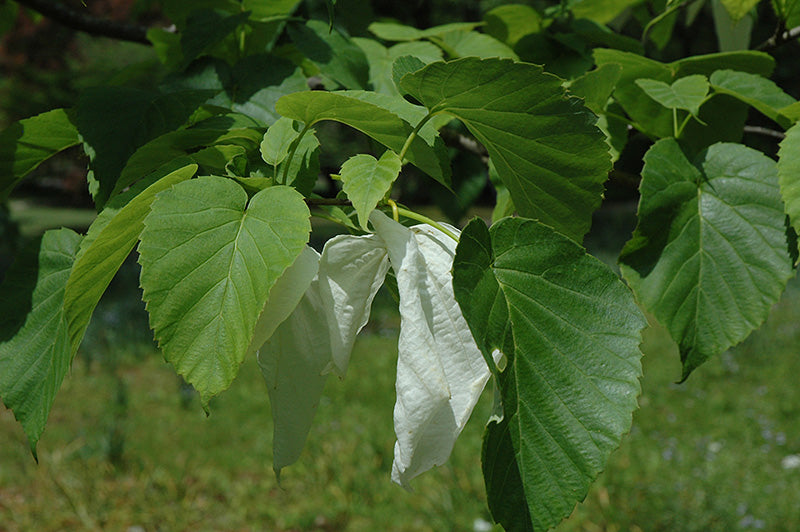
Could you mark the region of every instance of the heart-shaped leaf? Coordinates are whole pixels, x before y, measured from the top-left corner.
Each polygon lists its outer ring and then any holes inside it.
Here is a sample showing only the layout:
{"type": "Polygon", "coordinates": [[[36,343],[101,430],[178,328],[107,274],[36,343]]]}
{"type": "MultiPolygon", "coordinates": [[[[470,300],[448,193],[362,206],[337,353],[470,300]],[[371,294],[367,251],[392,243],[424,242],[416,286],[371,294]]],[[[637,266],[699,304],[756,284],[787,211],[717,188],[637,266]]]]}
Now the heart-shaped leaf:
{"type": "Polygon", "coordinates": [[[300,194],[290,187],[278,186],[267,188],[249,200],[244,190],[232,180],[215,177],[204,177],[180,183],[157,196],[146,219],[140,245],[141,282],[152,328],[166,358],[200,393],[205,407],[212,396],[226,389],[234,379],[251,343],[256,323],[267,301],[270,289],[305,247],[310,229],[309,212],[300,194]]]}
{"type": "Polygon", "coordinates": [[[692,75],[678,79],[670,85],[659,80],[647,79],[637,79],[636,83],[648,96],[668,109],[679,109],[686,110],[696,116],[708,93],[709,85],[707,78],[701,75],[692,75]]]}
{"type": "Polygon", "coordinates": [[[370,213],[374,210],[380,200],[384,197],[399,174],[402,164],[400,158],[392,150],[386,150],[378,160],[368,154],[360,154],[352,157],[343,164],[340,172],[343,190],[351,201],[356,211],[360,225],[366,231],[370,213]]]}
{"type": "Polygon", "coordinates": [[[741,145],[720,143],[712,146],[692,164],[673,139],[665,139],[655,144],[646,154],[640,189],[639,224],[620,256],[623,275],[635,292],[639,301],[665,325],[680,348],[684,379],[707,359],[742,341],[765,320],[770,308],[780,297],[792,272],[785,234],[785,214],[779,191],[775,162],[761,153],[741,145]]]}

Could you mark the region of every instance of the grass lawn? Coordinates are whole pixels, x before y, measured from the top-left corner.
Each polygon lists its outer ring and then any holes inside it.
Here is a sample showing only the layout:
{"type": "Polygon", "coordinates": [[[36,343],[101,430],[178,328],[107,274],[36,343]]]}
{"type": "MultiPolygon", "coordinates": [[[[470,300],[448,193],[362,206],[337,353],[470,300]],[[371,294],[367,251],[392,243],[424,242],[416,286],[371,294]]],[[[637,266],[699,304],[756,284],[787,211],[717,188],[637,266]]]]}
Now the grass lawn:
{"type": "MultiPolygon", "coordinates": [[[[449,463],[416,479],[413,493],[406,492],[389,481],[394,439],[392,424],[398,319],[388,294],[380,293],[368,329],[358,342],[346,380],[330,379],[301,461],[283,471],[279,485],[272,470],[272,426],[266,389],[255,361],[247,360],[232,388],[212,401],[210,418],[204,415],[196,397],[181,390],[179,379],[152,346],[141,304],[131,293],[137,286],[136,268],[124,267],[97,309],[83,347],[59,394],[39,447],[39,465],[31,457],[24,434],[10,412],[0,407],[0,532],[81,530],[142,531],[486,531],[488,516],[479,458],[483,425],[492,406],[488,390],[455,448],[449,463]]],[[[794,280],[764,327],[743,344],[700,367],[685,384],[674,384],[680,375],[677,350],[662,327],[652,327],[645,332],[643,392],[632,430],[586,498],[558,531],[800,531],[800,388],[795,381],[800,372],[800,281],[794,280]]],[[[21,208],[16,214],[42,224],[51,223],[45,214],[21,208]]],[[[75,225],[87,224],[89,213],[80,213],[75,225]]]]}

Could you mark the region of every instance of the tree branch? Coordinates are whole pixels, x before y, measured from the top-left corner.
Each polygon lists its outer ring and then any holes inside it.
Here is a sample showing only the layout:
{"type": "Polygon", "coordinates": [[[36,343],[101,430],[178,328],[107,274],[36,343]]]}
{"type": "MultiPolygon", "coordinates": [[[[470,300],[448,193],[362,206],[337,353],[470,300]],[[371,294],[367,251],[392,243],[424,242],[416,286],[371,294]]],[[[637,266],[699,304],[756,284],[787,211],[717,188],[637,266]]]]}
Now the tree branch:
{"type": "Polygon", "coordinates": [[[782,140],[786,137],[785,133],[767,128],[759,126],[750,126],[746,125],[743,129],[745,133],[750,133],[757,134],[774,138],[782,140]]]}
{"type": "Polygon", "coordinates": [[[341,206],[349,206],[353,204],[349,199],[331,198],[305,198],[305,203],[309,206],[322,206],[326,205],[341,206]]]}
{"type": "Polygon", "coordinates": [[[768,51],[776,48],[787,42],[799,37],[800,37],[800,26],[798,26],[783,32],[780,28],[775,34],[754,49],[758,51],[768,51]]]}
{"type": "Polygon", "coordinates": [[[47,0],[17,0],[17,3],[44,16],[70,28],[90,34],[107,37],[119,40],[134,42],[147,45],[153,45],[146,37],[147,28],[142,26],[134,25],[101,18],[74,10],[64,4],[54,2],[47,0]]]}

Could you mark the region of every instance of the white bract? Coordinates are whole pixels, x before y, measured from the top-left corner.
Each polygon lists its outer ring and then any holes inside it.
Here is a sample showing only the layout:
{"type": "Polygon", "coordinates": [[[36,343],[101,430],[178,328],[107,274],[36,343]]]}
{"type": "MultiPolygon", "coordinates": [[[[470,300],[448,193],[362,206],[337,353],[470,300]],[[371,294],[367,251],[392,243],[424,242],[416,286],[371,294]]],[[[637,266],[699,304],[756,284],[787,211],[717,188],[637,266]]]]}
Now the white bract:
{"type": "Polygon", "coordinates": [[[341,376],[345,374],[356,335],[368,321],[371,304],[391,264],[397,278],[401,319],[394,416],[396,437],[392,479],[407,488],[410,479],[447,460],[488,379],[490,373],[453,295],[451,270],[457,242],[427,224],[407,228],[376,211],[369,217],[377,233],[363,236],[340,235],[327,242],[321,257],[308,248],[276,283],[258,325],[254,345],[262,343],[258,361],[267,382],[274,422],[274,467],[276,471],[298,460],[325,384],[325,373],[331,370],[341,376]]]}
{"type": "Polygon", "coordinates": [[[372,302],[378,290],[383,283],[389,267],[388,254],[381,241],[373,235],[360,236],[340,235],[327,242],[321,256],[319,268],[320,294],[327,323],[330,330],[332,351],[331,370],[341,377],[345,375],[356,336],[368,321],[372,302]]]}
{"type": "Polygon", "coordinates": [[[400,300],[401,324],[396,386],[397,400],[394,411],[394,424],[397,441],[395,446],[392,479],[407,488],[410,480],[434,466],[443,464],[449,457],[456,439],[465,425],[490,375],[489,370],[474,340],[453,294],[451,269],[457,242],[427,224],[406,228],[376,210],[370,218],[378,236],[385,242],[397,278],[400,300]]]}

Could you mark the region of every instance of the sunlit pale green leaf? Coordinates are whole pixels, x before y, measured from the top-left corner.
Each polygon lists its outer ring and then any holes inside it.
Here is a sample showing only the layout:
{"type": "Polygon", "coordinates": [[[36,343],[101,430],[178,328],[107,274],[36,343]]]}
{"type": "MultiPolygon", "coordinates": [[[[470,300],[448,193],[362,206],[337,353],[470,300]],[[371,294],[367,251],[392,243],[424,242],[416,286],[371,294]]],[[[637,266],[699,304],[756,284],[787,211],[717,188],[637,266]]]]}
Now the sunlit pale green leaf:
{"type": "Polygon", "coordinates": [[[82,238],[68,228],[47,232],[22,251],[8,271],[0,290],[0,397],[7,408],[11,409],[27,435],[34,456],[55,396],[79,345],[71,343],[63,311],[64,289],[82,238]]]}
{"type": "Polygon", "coordinates": [[[730,70],[720,70],[713,73],[710,80],[712,86],[715,91],[728,94],[755,108],[766,116],[775,121],[783,127],[790,127],[792,120],[782,115],[780,110],[797,102],[790,96],[770,80],[758,75],[730,70]]]}
{"type": "Polygon", "coordinates": [[[445,50],[451,58],[467,57],[496,58],[503,58],[518,59],[517,54],[506,44],[489,35],[473,31],[453,31],[430,39],[445,50]]]}
{"type": "Polygon", "coordinates": [[[659,80],[647,79],[637,79],[636,83],[648,96],[668,109],[684,109],[696,116],[708,93],[709,87],[708,79],[701,75],[692,75],[678,79],[670,85],[659,80]]]}
{"type": "Polygon", "coordinates": [[[261,154],[264,161],[268,164],[273,165],[277,165],[282,162],[288,155],[290,146],[297,138],[299,134],[293,126],[293,120],[283,117],[270,126],[264,136],[260,146],[261,154]]]}
{"type": "Polygon", "coordinates": [[[80,344],[93,312],[103,293],[121,265],[133,249],[143,228],[143,220],[149,212],[150,206],[157,194],[184,180],[191,178],[197,170],[197,165],[189,164],[173,170],[168,167],[156,174],[157,180],[151,178],[152,184],[137,194],[126,203],[116,204],[117,197],[111,201],[98,219],[90,229],[86,239],[90,244],[84,243],[79,257],[71,271],[64,293],[64,312],[72,344],[80,344]]]}
{"type": "Polygon", "coordinates": [[[244,190],[230,179],[206,177],[183,182],[158,195],[145,222],[139,247],[142,286],[152,328],[166,358],[198,391],[205,406],[211,397],[227,388],[235,377],[251,342],[257,320],[266,303],[269,292],[276,281],[304,248],[310,231],[309,212],[300,194],[290,187],[277,186],[261,191],[249,200],[244,190]]]}
{"type": "Polygon", "coordinates": [[[57,109],[14,123],[0,133],[0,201],[4,201],[18,182],[43,161],[63,150],[80,143],[80,136],[64,109],[57,109]]]}
{"type": "MultiPolygon", "coordinates": [[[[324,120],[332,120],[346,124],[366,134],[399,154],[416,123],[411,124],[394,110],[390,110],[379,104],[377,97],[387,96],[389,102],[396,101],[398,106],[405,108],[411,105],[399,98],[393,99],[387,95],[360,93],[356,91],[336,92],[313,91],[304,93],[297,93],[285,96],[278,101],[276,108],[280,114],[304,123],[309,126],[324,120]]],[[[406,153],[406,159],[438,181],[449,186],[449,165],[436,141],[435,130],[428,136],[421,134],[415,137],[406,153]]],[[[421,119],[425,115],[424,110],[420,110],[421,114],[415,113],[421,119]]]]}
{"type": "Polygon", "coordinates": [[[369,31],[379,38],[388,41],[410,41],[441,36],[447,33],[455,31],[470,31],[480,25],[480,23],[454,23],[437,26],[422,30],[409,26],[397,23],[389,22],[373,22],[369,27],[369,31]]]}
{"type": "Polygon", "coordinates": [[[528,5],[516,4],[509,4],[496,7],[485,14],[484,19],[486,23],[484,31],[498,40],[512,47],[524,36],[539,31],[541,26],[542,18],[538,12],[528,5]]]}
{"type": "Polygon", "coordinates": [[[370,214],[389,190],[392,184],[398,177],[401,167],[401,162],[398,156],[392,150],[387,150],[378,160],[368,154],[360,154],[352,157],[343,164],[340,172],[343,189],[356,211],[361,228],[367,231],[367,224],[370,214]]]}
{"type": "Polygon", "coordinates": [[[785,205],[785,209],[796,232],[800,233],[800,124],[796,124],[786,132],[786,137],[781,141],[779,150],[777,167],[781,193],[785,205]]]}
{"type": "Polygon", "coordinates": [[[487,229],[483,220],[475,219],[462,231],[453,266],[453,283],[458,303],[486,361],[501,351],[506,363],[496,372],[502,398],[503,419],[490,421],[484,438],[483,467],[489,506],[495,520],[512,531],[548,530],[569,514],[604,467],[609,455],[630,427],[639,389],[641,329],[647,324],[628,289],[608,267],[584,251],[578,244],[535,220],[507,217],[487,229]]]}
{"type": "Polygon", "coordinates": [[[743,145],[719,143],[712,146],[693,163],[688,160],[674,140],[667,138],[654,145],[646,155],[642,177],[638,227],[620,256],[623,273],[642,304],[668,329],[680,348],[684,378],[709,358],[740,342],[766,319],[769,309],[779,298],[791,273],[791,264],[786,243],[784,210],[779,191],[775,162],[762,154],[743,145]]]}
{"type": "Polygon", "coordinates": [[[578,100],[568,98],[559,78],[545,73],[539,66],[505,60],[468,58],[445,63],[434,63],[417,72],[404,76],[401,86],[434,113],[446,113],[459,119],[486,148],[502,180],[509,189],[515,206],[521,215],[537,218],[577,240],[581,239],[589,227],[592,213],[599,205],[610,162],[603,134],[594,124],[596,118],[578,100]]]}

